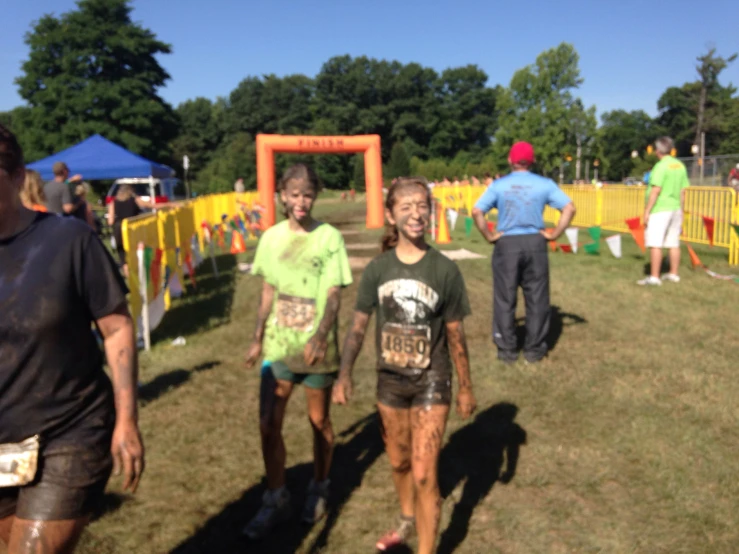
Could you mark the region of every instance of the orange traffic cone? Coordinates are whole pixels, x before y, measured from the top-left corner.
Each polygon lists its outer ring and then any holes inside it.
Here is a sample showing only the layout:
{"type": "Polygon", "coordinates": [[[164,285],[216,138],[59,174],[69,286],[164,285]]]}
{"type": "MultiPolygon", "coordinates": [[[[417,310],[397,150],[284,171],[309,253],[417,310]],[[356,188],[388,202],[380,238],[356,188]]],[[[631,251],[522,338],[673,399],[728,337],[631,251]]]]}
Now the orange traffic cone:
{"type": "Polygon", "coordinates": [[[446,215],[446,209],[440,205],[437,210],[438,217],[438,221],[437,244],[447,244],[451,243],[451,238],[449,228],[449,226],[446,215]]]}
{"type": "Polygon", "coordinates": [[[692,266],[693,269],[705,267],[702,263],[697,255],[691,246],[686,244],[689,254],[692,266]]]}
{"type": "Polygon", "coordinates": [[[231,254],[237,254],[246,252],[246,248],[245,245],[244,240],[240,232],[234,230],[232,234],[231,254]]]}

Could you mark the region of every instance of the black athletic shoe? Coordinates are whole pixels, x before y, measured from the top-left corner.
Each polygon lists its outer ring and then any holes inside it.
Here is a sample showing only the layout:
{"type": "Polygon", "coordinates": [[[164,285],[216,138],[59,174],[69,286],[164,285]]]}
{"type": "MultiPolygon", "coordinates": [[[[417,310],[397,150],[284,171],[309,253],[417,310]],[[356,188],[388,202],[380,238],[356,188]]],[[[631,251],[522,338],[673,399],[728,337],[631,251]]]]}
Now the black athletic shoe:
{"type": "Polygon", "coordinates": [[[498,360],[508,364],[514,364],[518,359],[518,353],[514,351],[506,351],[498,350],[497,357],[498,360]]]}

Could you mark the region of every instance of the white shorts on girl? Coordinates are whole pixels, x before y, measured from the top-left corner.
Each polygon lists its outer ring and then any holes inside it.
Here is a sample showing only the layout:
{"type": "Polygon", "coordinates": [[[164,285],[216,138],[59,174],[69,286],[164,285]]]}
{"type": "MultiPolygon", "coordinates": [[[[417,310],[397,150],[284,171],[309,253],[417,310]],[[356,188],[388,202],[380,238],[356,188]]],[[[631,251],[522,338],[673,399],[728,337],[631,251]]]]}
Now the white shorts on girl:
{"type": "Polygon", "coordinates": [[[675,211],[666,211],[654,213],[650,215],[645,234],[645,238],[646,246],[650,248],[675,248],[679,247],[679,241],[681,233],[683,216],[681,210],[675,211]]]}

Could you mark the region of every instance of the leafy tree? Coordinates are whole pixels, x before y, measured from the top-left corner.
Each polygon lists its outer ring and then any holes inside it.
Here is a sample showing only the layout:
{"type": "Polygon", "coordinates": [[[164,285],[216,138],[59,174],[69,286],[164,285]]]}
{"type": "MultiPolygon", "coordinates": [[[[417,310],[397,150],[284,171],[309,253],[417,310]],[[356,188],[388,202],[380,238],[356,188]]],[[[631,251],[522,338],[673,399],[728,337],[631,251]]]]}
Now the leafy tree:
{"type": "MultiPolygon", "coordinates": [[[[697,82],[687,83],[680,87],[669,87],[658,100],[659,115],[657,121],[667,134],[675,140],[679,156],[691,156],[691,148],[695,140],[698,119],[697,112],[701,96],[701,84],[697,82]]],[[[707,92],[703,116],[702,128],[705,133],[706,153],[710,154],[722,150],[721,145],[726,135],[732,132],[732,127],[736,125],[736,121],[726,115],[731,113],[731,107],[735,99],[736,88],[730,85],[725,87],[717,84],[707,92]]]]}
{"type": "Polygon", "coordinates": [[[699,101],[697,113],[696,131],[694,144],[700,144],[701,137],[704,127],[707,97],[709,92],[715,89],[718,85],[718,76],[727,66],[737,58],[737,53],[725,58],[716,55],[716,48],[711,48],[707,53],[697,58],[698,64],[696,68],[699,75],[700,91],[699,101]]]}
{"type": "Polygon", "coordinates": [[[12,126],[13,116],[12,110],[7,112],[0,112],[0,124],[12,130],[13,124],[12,126]]]}
{"type": "Polygon", "coordinates": [[[475,65],[444,70],[437,82],[437,96],[441,98],[439,109],[438,123],[429,146],[429,155],[452,157],[462,150],[481,151],[490,144],[490,137],[494,134],[496,121],[496,101],[499,89],[486,88],[487,75],[475,65]]]}
{"type": "Polygon", "coordinates": [[[190,167],[189,174],[192,179],[197,179],[197,175],[207,164],[222,141],[223,135],[216,117],[216,109],[210,100],[203,98],[197,98],[185,102],[179,105],[176,110],[180,123],[180,131],[176,139],[172,142],[171,147],[176,162],[179,168],[184,155],[188,156],[190,160],[190,167]]]}
{"type": "Polygon", "coordinates": [[[386,170],[386,177],[391,179],[399,177],[409,176],[411,172],[410,161],[403,143],[397,142],[393,146],[386,170]]]}
{"type": "Polygon", "coordinates": [[[525,67],[515,73],[508,88],[502,90],[498,98],[499,116],[493,152],[499,159],[506,160],[511,144],[520,140],[531,142],[535,148],[538,168],[545,175],[555,177],[561,168],[563,156],[569,152],[574,154],[579,140],[581,144],[594,134],[595,124],[594,109],[587,109],[573,96],[573,92],[582,82],[578,65],[579,57],[572,45],[564,43],[538,55],[534,65],[525,67]]]}
{"type": "Polygon", "coordinates": [[[723,115],[723,119],[726,130],[722,137],[720,143],[716,145],[715,154],[736,154],[739,150],[739,98],[734,97],[727,101],[723,115]]]}
{"type": "Polygon", "coordinates": [[[225,141],[204,169],[199,173],[196,181],[193,185],[193,191],[199,194],[232,191],[235,181],[239,178],[243,178],[246,189],[250,190],[256,189],[256,151],[255,142],[252,136],[246,133],[237,133],[225,141]]]}
{"type": "Polygon", "coordinates": [[[26,36],[26,43],[30,48],[30,55],[23,65],[23,75],[17,79],[20,94],[30,107],[23,139],[31,159],[57,151],[97,133],[138,153],[159,160],[168,161],[169,142],[177,133],[177,118],[170,106],[159,97],[158,91],[170,77],[156,59],[155,55],[171,53],[171,46],[156,39],[154,33],[131,21],[131,7],[128,0],[78,0],[77,9],[58,17],[44,15],[26,36]]]}
{"type": "Polygon", "coordinates": [[[268,75],[262,78],[251,77],[244,79],[230,95],[225,111],[226,131],[231,134],[245,132],[254,135],[258,133],[302,134],[309,132],[312,122],[312,117],[310,105],[313,94],[313,80],[303,75],[292,75],[281,78],[274,75],[268,75]]]}
{"type": "Polygon", "coordinates": [[[360,191],[366,191],[365,172],[364,155],[359,154],[354,156],[353,165],[353,183],[355,190],[360,191]]]}
{"type": "Polygon", "coordinates": [[[631,152],[635,150],[642,152],[662,133],[660,128],[647,113],[640,110],[628,112],[623,110],[613,110],[602,115],[602,125],[599,131],[599,142],[603,150],[603,161],[606,168],[604,174],[613,179],[621,179],[631,176],[634,170],[634,163],[631,157],[631,152]]]}

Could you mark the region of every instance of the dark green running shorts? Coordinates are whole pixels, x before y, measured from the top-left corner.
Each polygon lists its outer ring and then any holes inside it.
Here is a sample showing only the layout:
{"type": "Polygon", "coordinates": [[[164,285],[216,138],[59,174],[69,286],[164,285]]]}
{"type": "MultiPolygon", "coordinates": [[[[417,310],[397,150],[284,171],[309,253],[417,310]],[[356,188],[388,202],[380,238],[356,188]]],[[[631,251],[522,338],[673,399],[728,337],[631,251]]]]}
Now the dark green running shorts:
{"type": "Polygon", "coordinates": [[[265,361],[263,364],[263,372],[266,367],[271,367],[271,371],[275,379],[280,380],[288,381],[295,384],[301,384],[308,388],[317,389],[324,389],[333,386],[339,372],[315,374],[305,373],[293,373],[284,362],[269,362],[265,361]]]}

